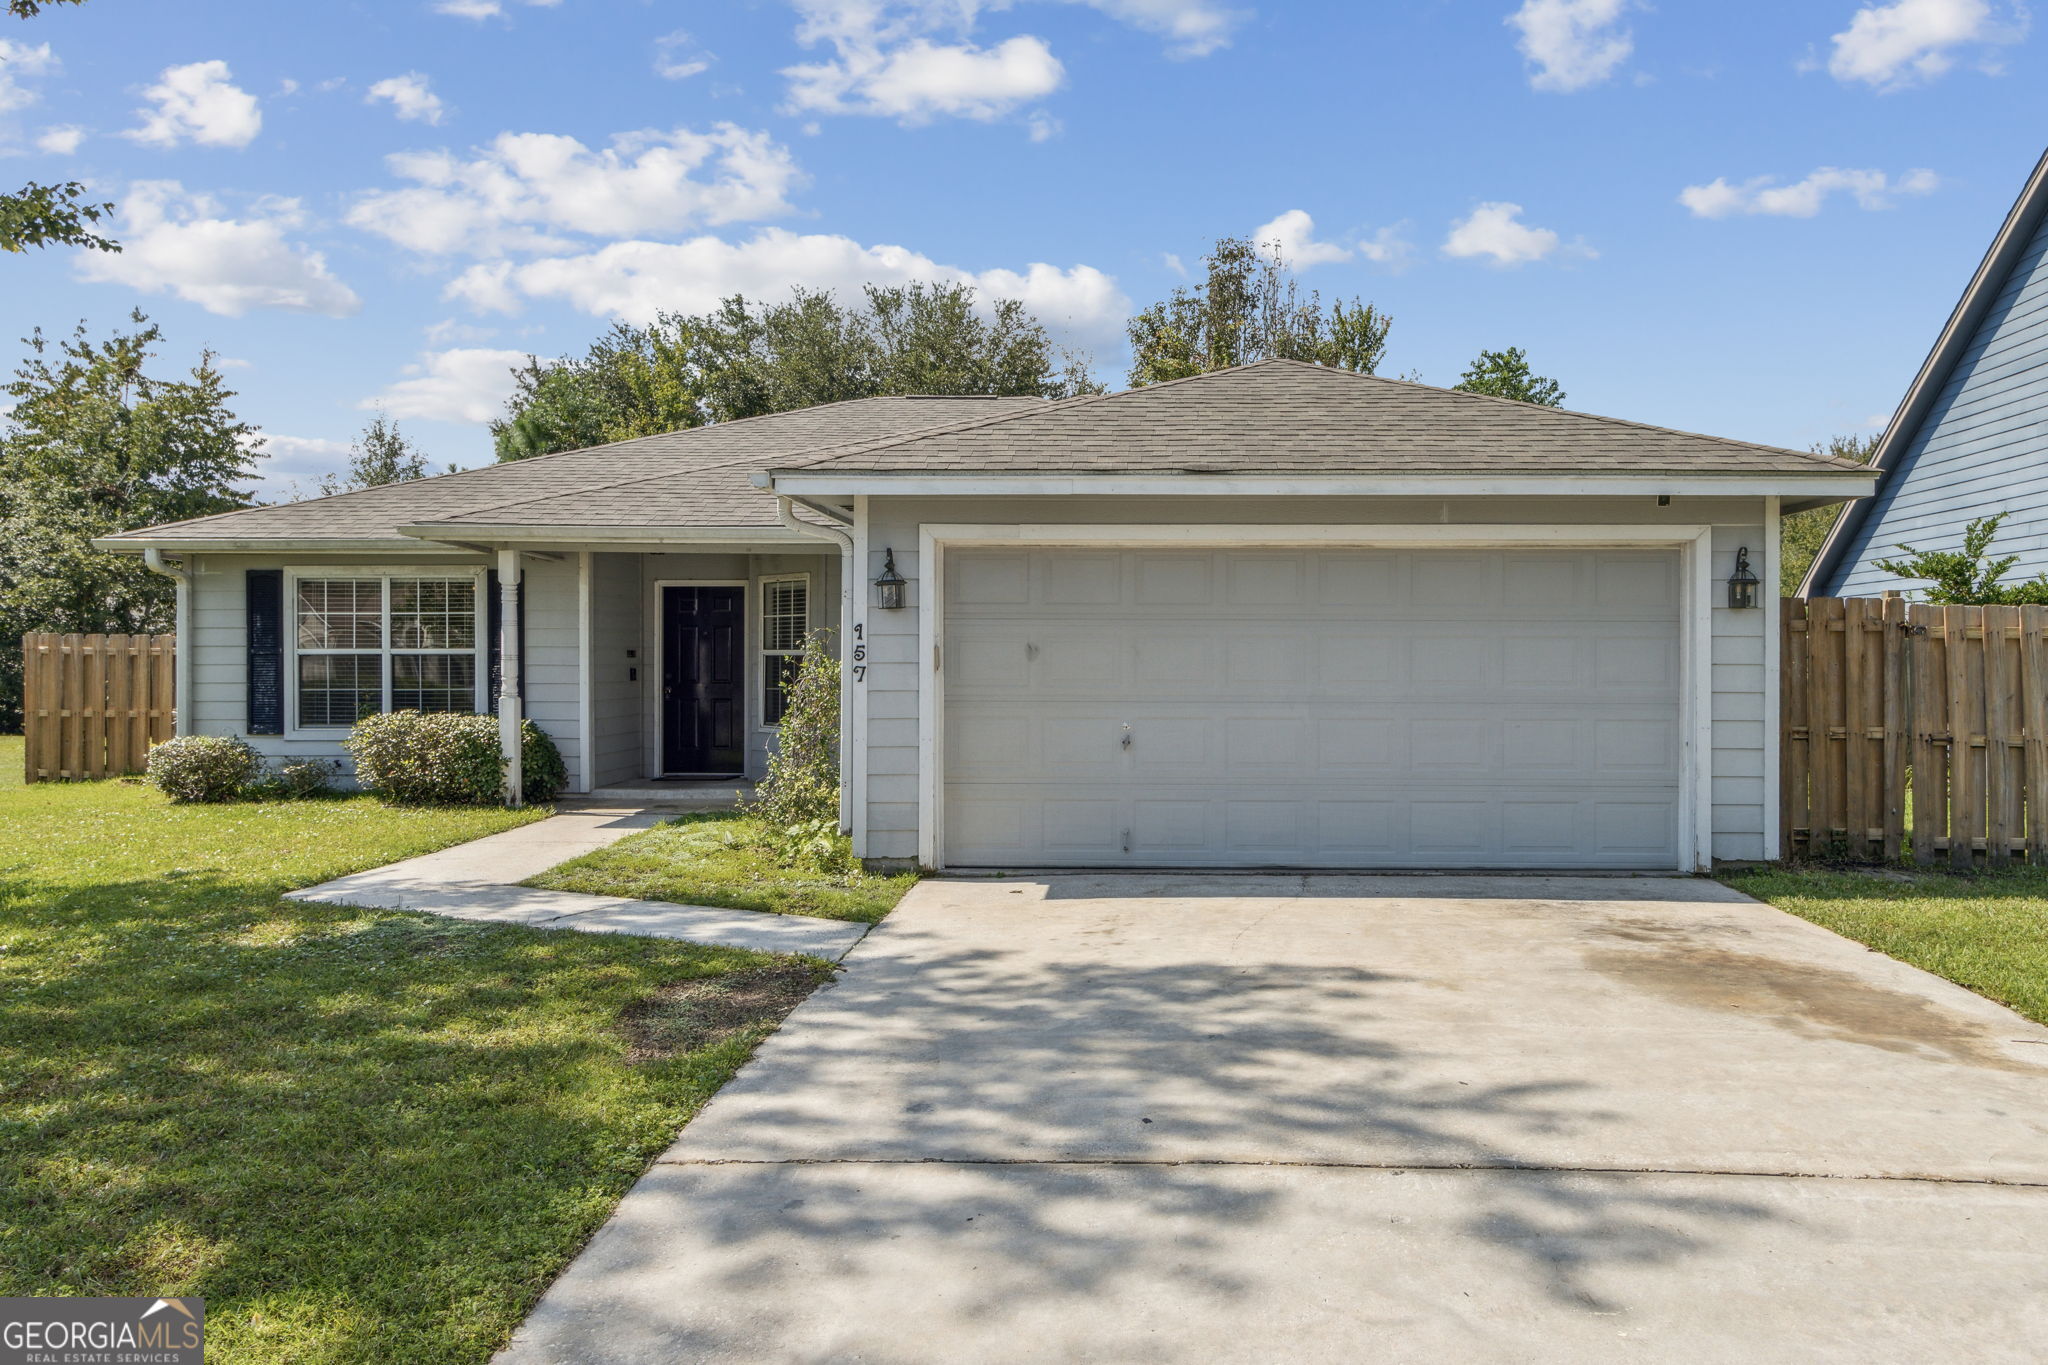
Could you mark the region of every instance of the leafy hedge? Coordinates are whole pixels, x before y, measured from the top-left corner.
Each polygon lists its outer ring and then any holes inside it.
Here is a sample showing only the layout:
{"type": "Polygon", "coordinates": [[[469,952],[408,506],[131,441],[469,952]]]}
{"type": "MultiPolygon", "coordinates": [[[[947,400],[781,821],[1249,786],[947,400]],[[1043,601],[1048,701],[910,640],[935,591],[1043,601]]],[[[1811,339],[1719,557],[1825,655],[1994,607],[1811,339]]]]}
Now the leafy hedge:
{"type": "Polygon", "coordinates": [[[218,803],[237,799],[262,771],[262,760],[255,749],[239,737],[187,735],[172,738],[150,748],[146,761],[146,780],[175,802],[183,803],[218,803]]]}
{"type": "MultiPolygon", "coordinates": [[[[502,799],[503,775],[497,719],[491,716],[401,711],[370,716],[356,723],[343,746],[355,760],[356,778],[361,786],[393,804],[490,804],[502,799]]],[[[527,801],[550,801],[566,784],[566,766],[551,738],[529,720],[522,724],[523,785],[527,801]]]]}

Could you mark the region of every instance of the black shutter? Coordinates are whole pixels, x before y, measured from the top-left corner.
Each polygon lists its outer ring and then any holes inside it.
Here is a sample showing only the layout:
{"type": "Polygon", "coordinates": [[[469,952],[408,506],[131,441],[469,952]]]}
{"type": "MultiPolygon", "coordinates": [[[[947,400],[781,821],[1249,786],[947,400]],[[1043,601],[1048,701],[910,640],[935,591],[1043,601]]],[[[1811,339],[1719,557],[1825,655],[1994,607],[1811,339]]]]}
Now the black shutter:
{"type": "Polygon", "coordinates": [[[279,569],[250,569],[245,571],[247,674],[247,733],[254,735],[280,735],[284,733],[284,632],[283,571],[279,569]]]}
{"type": "MultiPolygon", "coordinates": [[[[489,570],[486,577],[488,646],[487,683],[489,713],[494,715],[499,713],[499,697],[502,680],[502,601],[499,576],[495,570],[489,570]]],[[[522,681],[524,677],[525,649],[525,595],[522,581],[515,623],[515,645],[521,665],[522,681]]]]}

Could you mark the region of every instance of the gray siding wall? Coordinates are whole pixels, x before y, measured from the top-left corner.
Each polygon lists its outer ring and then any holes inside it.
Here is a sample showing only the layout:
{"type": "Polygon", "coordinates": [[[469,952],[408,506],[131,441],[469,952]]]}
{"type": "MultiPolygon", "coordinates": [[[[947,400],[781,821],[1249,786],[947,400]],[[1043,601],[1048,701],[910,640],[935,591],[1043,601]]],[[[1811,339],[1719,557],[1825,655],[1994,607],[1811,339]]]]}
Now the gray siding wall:
{"type": "MultiPolygon", "coordinates": [[[[1752,567],[1767,584],[1775,581],[1775,545],[1767,546],[1762,498],[1680,499],[1661,509],[1649,498],[1292,499],[962,498],[871,498],[867,501],[866,581],[880,573],[885,550],[893,548],[898,568],[911,581],[909,610],[874,611],[865,592],[856,595],[856,620],[865,623],[872,667],[853,704],[863,712],[866,738],[865,828],[856,832],[861,856],[902,860],[917,856],[920,659],[918,655],[919,531],[923,523],[1330,524],[1711,524],[1714,578],[1725,582],[1739,546],[1749,547],[1752,567]]],[[[1710,640],[1714,857],[1730,859],[1764,858],[1766,688],[1763,610],[1729,611],[1717,594],[1710,640]]]]}
{"type": "Polygon", "coordinates": [[[591,666],[595,785],[604,786],[630,782],[645,777],[642,743],[642,683],[633,676],[645,677],[653,665],[643,640],[640,555],[599,553],[592,556],[593,657],[591,666]]]}
{"type": "Polygon", "coordinates": [[[2010,512],[1994,543],[1994,552],[2020,555],[2012,581],[2048,571],[2048,223],[2044,223],[2028,246],[1915,437],[1886,481],[1828,587],[1830,595],[1863,596],[1914,586],[1875,567],[1877,560],[1896,556],[1901,543],[1924,549],[1958,549],[1969,520],[2003,511],[2010,512]]]}

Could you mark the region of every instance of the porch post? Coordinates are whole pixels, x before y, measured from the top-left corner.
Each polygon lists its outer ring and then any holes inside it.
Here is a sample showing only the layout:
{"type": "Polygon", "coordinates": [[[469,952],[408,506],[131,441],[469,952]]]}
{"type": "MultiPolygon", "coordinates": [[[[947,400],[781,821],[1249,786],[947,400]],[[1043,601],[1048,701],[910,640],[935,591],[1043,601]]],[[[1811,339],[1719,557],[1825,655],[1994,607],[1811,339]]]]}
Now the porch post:
{"type": "Polygon", "coordinates": [[[521,586],[521,558],[517,549],[498,550],[498,573],[501,611],[498,647],[500,663],[500,683],[498,697],[499,736],[504,767],[504,803],[514,808],[523,805],[521,678],[518,623],[521,586]]]}

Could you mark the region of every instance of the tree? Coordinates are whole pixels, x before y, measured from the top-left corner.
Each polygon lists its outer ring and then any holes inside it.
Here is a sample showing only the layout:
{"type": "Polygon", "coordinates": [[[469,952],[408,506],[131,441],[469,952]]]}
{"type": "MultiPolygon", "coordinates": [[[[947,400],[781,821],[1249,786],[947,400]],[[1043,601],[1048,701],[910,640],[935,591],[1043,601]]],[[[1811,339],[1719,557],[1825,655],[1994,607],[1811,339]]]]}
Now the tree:
{"type": "Polygon", "coordinates": [[[1205,258],[1207,274],[1201,286],[1185,286],[1131,318],[1126,327],[1134,357],[1128,380],[1132,387],[1160,383],[1271,358],[1294,359],[1372,374],[1383,356],[1392,319],[1359,299],[1333,302],[1326,312],[1317,291],[1303,293],[1275,243],[1258,244],[1248,238],[1224,237],[1205,258]]]}
{"type": "Polygon", "coordinates": [[[1487,395],[1551,407],[1562,406],[1565,395],[1557,381],[1532,373],[1523,350],[1511,347],[1504,351],[1483,350],[1467,369],[1453,388],[1460,391],[1487,395]]]}
{"type": "MultiPolygon", "coordinates": [[[[1786,596],[1796,596],[1808,570],[1844,507],[1839,504],[1787,514],[1782,518],[1779,561],[1781,593],[1786,596]]],[[[1810,447],[1813,452],[1866,464],[1873,458],[1881,437],[1877,434],[1836,436],[1810,447]]]]}
{"type": "MultiPolygon", "coordinates": [[[[32,631],[99,632],[164,631],[172,627],[173,586],[132,557],[92,549],[90,539],[128,529],[225,511],[249,505],[236,483],[250,477],[261,437],[228,409],[232,396],[208,353],[185,379],[156,378],[145,371],[161,332],[137,311],[133,331],[95,343],[80,325],[69,340],[53,344],[38,331],[26,340],[30,354],[1,392],[15,405],[0,436],[0,641],[32,631]]],[[[19,726],[21,694],[19,651],[0,651],[0,729],[19,726]]]]}
{"type": "Polygon", "coordinates": [[[1933,582],[1925,598],[1929,603],[1971,605],[2048,604],[2048,573],[2013,585],[2001,581],[2019,559],[2017,554],[1990,560],[1989,547],[2007,513],[2002,513],[1972,520],[1966,527],[1963,545],[1959,551],[1922,551],[1906,545],[1897,546],[1908,558],[1877,560],[1877,567],[1902,578],[1933,582]]]}
{"type": "MultiPolygon", "coordinates": [[[[32,181],[16,194],[0,194],[0,250],[16,253],[51,244],[81,246],[115,253],[121,250],[118,243],[90,231],[88,226],[113,213],[114,204],[82,202],[86,187],[75,181],[49,187],[32,181]]],[[[7,0],[7,13],[24,21],[37,15],[45,4],[81,4],[84,0],[7,0]]]]}
{"type": "Polygon", "coordinates": [[[85,187],[76,181],[49,187],[32,181],[16,194],[0,195],[0,250],[17,253],[51,244],[81,246],[115,253],[121,250],[119,243],[90,231],[88,227],[113,213],[114,204],[81,202],[85,187]]]}
{"type": "Polygon", "coordinates": [[[380,409],[356,442],[352,443],[348,464],[340,474],[323,476],[319,482],[320,495],[329,496],[371,487],[417,480],[427,476],[427,457],[402,434],[396,422],[380,409]]]}
{"type": "Polygon", "coordinates": [[[650,325],[615,324],[582,355],[545,363],[534,360],[515,374],[515,391],[493,432],[500,459],[513,459],[837,401],[892,394],[1007,394],[1056,398],[1097,390],[1082,359],[1057,350],[1045,329],[1017,300],[1001,300],[985,310],[967,285],[916,285],[865,288],[860,304],[844,304],[829,292],[797,289],[784,301],[762,305],[736,295],[701,316],[664,312],[650,325]]]}

